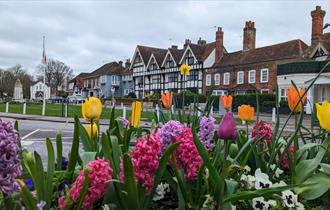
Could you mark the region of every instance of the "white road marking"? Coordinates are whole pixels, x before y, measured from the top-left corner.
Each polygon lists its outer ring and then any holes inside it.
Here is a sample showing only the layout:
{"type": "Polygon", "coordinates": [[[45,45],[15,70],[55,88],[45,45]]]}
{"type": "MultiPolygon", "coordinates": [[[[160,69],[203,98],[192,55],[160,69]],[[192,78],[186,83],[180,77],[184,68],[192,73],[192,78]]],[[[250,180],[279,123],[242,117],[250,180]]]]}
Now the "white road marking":
{"type": "Polygon", "coordinates": [[[20,139],[22,139],[23,140],[27,138],[40,130],[41,129],[37,129],[29,133],[20,139]]]}
{"type": "MultiPolygon", "coordinates": [[[[27,142],[25,141],[45,141],[47,137],[43,137],[45,138],[35,138],[23,140],[23,141],[27,142]]],[[[72,140],[73,137],[60,137],[63,139],[70,139],[71,138],[72,140]]],[[[56,140],[56,138],[48,138],[51,140],[56,140]]]]}

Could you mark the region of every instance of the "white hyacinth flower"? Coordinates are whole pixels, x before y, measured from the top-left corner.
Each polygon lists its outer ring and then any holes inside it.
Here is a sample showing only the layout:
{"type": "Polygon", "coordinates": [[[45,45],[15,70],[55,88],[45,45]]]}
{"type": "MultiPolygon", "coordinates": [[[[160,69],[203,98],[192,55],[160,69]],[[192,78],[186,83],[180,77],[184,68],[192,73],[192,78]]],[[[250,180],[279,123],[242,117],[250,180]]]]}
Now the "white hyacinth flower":
{"type": "Polygon", "coordinates": [[[254,176],[242,174],[242,175],[240,179],[242,182],[243,186],[246,186],[248,190],[249,189],[252,189],[254,187],[255,183],[255,178],[254,176]]]}
{"type": "Polygon", "coordinates": [[[166,193],[169,192],[170,192],[170,188],[168,183],[161,183],[157,186],[156,191],[156,192],[153,198],[154,201],[156,201],[160,200],[164,198],[166,193]]]}
{"type": "Polygon", "coordinates": [[[110,209],[109,205],[106,204],[102,206],[102,209],[105,210],[110,210],[110,209]]]}
{"type": "Polygon", "coordinates": [[[277,166],[277,169],[275,164],[271,164],[273,165],[270,165],[271,170],[274,172],[276,178],[279,178],[282,173],[283,175],[283,170],[282,170],[279,168],[277,166]],[[276,171],[275,169],[276,167],[276,171]]]}
{"type": "Polygon", "coordinates": [[[213,197],[211,195],[207,194],[206,196],[205,194],[206,199],[203,204],[203,207],[206,207],[210,209],[215,209],[216,202],[215,202],[213,197]]]}
{"type": "Polygon", "coordinates": [[[258,168],[255,172],[255,188],[257,189],[270,188],[272,186],[272,182],[269,180],[269,176],[266,174],[261,172],[260,168],[258,168]]]}

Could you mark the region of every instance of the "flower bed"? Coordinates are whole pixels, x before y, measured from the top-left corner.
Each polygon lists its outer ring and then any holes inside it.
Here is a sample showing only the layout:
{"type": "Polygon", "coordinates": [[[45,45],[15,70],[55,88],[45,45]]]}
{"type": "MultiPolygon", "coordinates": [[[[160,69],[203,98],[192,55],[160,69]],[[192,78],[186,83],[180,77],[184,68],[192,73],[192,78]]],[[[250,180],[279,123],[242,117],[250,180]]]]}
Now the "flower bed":
{"type": "MultiPolygon", "coordinates": [[[[292,116],[296,119],[296,131],[286,137],[282,135],[283,128],[279,128],[279,122],[273,125],[268,124],[258,119],[258,109],[248,105],[238,107],[238,117],[246,122],[246,129],[238,130],[232,113],[228,111],[217,127],[207,105],[201,117],[191,116],[184,122],[180,113],[166,118],[161,111],[159,119],[155,116],[152,129],[146,129],[139,126],[142,104],[134,102],[131,123],[123,118],[115,118],[115,109],[112,110],[108,131],[101,133],[97,123],[102,111],[102,105],[97,98],[90,98],[82,105],[82,115],[90,124],[84,128],[76,116],[75,120],[72,147],[68,155],[62,153],[61,134],[58,135],[55,144],[46,138],[48,157],[47,169],[45,171],[40,156],[37,152],[32,153],[21,148],[17,132],[11,124],[0,120],[0,195],[0,209],[21,209],[34,210],[47,209],[117,209],[121,210],[170,209],[259,209],[319,209],[328,204],[330,197],[330,160],[329,156],[330,140],[329,132],[330,104],[326,102],[317,106],[317,116],[323,129],[318,132],[312,131],[302,134],[301,130],[307,131],[301,125],[304,116],[302,111],[305,91],[298,92],[296,88],[290,90],[289,99],[289,106],[292,111],[288,118],[292,116]],[[80,144],[84,152],[79,154],[80,144]],[[252,127],[252,133],[247,132],[252,127]]],[[[222,101],[229,111],[232,104],[232,97],[224,97],[222,101]]],[[[171,98],[163,96],[165,107],[171,107],[171,98]]]]}

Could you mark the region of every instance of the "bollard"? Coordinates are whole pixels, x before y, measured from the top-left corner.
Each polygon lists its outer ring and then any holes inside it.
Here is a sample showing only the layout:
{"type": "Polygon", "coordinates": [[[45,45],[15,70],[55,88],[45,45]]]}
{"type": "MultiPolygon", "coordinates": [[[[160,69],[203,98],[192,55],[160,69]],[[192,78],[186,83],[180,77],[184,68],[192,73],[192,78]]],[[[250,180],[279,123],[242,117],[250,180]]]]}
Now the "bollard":
{"type": "Polygon", "coordinates": [[[25,116],[26,112],[26,102],[24,102],[23,105],[23,113],[25,116]]]}
{"type": "Polygon", "coordinates": [[[175,114],[174,111],[174,105],[172,105],[171,108],[171,114],[175,114]]]}
{"type": "Polygon", "coordinates": [[[123,109],[123,118],[126,119],[126,106],[124,106],[123,109]]]}
{"type": "Polygon", "coordinates": [[[123,102],[121,102],[121,109],[123,109],[124,105],[123,107],[123,102]]]}
{"type": "Polygon", "coordinates": [[[274,107],[272,110],[272,122],[275,123],[276,121],[276,110],[274,107]]]}
{"type": "Polygon", "coordinates": [[[198,109],[197,116],[200,117],[201,115],[201,113],[198,109]]]}
{"type": "Polygon", "coordinates": [[[210,113],[211,117],[213,114],[213,106],[211,106],[210,113]]]}
{"type": "Polygon", "coordinates": [[[158,104],[156,104],[156,110],[157,118],[159,121],[160,116],[158,104]]]}
{"type": "Polygon", "coordinates": [[[68,104],[66,102],[65,107],[65,116],[67,119],[68,115],[68,104]]]}
{"type": "Polygon", "coordinates": [[[5,110],[7,114],[9,111],[9,102],[6,102],[6,110],[5,110]]]}

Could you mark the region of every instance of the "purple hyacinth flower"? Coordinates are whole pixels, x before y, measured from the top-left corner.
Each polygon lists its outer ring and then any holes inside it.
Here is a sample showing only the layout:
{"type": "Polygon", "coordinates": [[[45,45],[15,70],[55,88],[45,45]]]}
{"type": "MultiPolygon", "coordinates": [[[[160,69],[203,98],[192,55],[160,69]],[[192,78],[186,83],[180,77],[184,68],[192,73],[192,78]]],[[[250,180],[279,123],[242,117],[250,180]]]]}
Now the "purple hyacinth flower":
{"type": "Polygon", "coordinates": [[[159,129],[158,131],[161,141],[162,144],[160,153],[163,154],[169,145],[177,138],[182,135],[184,126],[179,122],[174,120],[170,120],[159,129]]]}
{"type": "Polygon", "coordinates": [[[231,112],[227,112],[222,119],[220,124],[219,127],[218,131],[218,135],[220,139],[229,140],[229,139],[234,140],[236,140],[237,133],[237,129],[236,125],[235,120],[232,113],[231,112]]]}
{"type": "Polygon", "coordinates": [[[34,189],[34,183],[32,179],[31,178],[27,178],[23,180],[25,184],[30,191],[33,191],[34,189]]]}
{"type": "Polygon", "coordinates": [[[43,210],[44,206],[45,208],[46,202],[42,200],[38,203],[37,204],[37,209],[39,210],[43,210]]]}
{"type": "Polygon", "coordinates": [[[13,193],[19,191],[19,187],[15,179],[21,176],[22,172],[20,156],[19,155],[21,151],[19,144],[20,140],[17,132],[13,127],[12,123],[8,122],[3,122],[0,118],[0,190],[4,195],[6,197],[10,196],[13,193]]]}
{"type": "Polygon", "coordinates": [[[198,135],[201,142],[207,150],[209,150],[213,149],[214,145],[212,142],[214,136],[215,124],[215,120],[213,117],[209,116],[210,117],[204,116],[202,116],[200,122],[200,127],[198,135]]]}

